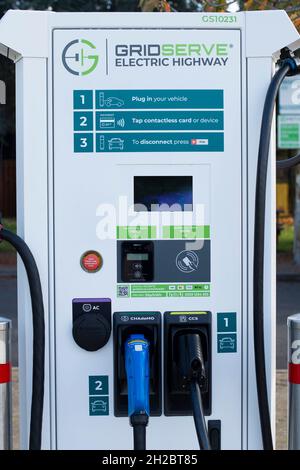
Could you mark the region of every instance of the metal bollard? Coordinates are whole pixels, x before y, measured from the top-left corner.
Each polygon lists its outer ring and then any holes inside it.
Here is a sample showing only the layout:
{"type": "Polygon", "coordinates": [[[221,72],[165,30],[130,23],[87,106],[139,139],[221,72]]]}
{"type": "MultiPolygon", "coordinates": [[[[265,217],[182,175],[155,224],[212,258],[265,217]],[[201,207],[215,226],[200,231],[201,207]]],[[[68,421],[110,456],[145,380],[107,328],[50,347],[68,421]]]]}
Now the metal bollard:
{"type": "Polygon", "coordinates": [[[11,321],[0,317],[0,450],[8,450],[12,449],[12,399],[11,376],[11,321]]]}
{"type": "Polygon", "coordinates": [[[289,401],[288,424],[288,446],[289,450],[300,450],[300,313],[288,317],[287,321],[288,329],[288,370],[289,392],[289,401]]]}

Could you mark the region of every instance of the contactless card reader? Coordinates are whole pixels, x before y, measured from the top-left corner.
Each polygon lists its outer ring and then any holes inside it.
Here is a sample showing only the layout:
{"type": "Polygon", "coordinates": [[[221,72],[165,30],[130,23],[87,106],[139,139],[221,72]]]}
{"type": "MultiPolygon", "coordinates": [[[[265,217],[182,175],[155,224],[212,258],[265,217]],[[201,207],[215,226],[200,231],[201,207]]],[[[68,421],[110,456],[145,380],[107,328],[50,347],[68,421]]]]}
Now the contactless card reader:
{"type": "Polygon", "coordinates": [[[153,242],[149,241],[127,241],[122,243],[121,251],[122,267],[122,282],[149,282],[153,281],[154,275],[154,258],[153,254],[154,248],[153,242]]]}

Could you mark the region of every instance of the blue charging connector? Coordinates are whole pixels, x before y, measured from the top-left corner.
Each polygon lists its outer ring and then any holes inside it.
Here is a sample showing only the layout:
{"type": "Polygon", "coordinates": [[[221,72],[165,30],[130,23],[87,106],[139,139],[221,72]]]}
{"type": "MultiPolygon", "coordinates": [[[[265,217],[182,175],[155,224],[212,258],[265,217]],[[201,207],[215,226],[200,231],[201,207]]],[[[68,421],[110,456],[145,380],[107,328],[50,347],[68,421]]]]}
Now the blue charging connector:
{"type": "Polygon", "coordinates": [[[125,344],[125,364],[127,376],[128,394],[128,413],[129,417],[136,415],[145,415],[148,417],[150,412],[149,395],[149,372],[150,368],[149,363],[149,350],[150,344],[143,334],[131,334],[125,344]]]}

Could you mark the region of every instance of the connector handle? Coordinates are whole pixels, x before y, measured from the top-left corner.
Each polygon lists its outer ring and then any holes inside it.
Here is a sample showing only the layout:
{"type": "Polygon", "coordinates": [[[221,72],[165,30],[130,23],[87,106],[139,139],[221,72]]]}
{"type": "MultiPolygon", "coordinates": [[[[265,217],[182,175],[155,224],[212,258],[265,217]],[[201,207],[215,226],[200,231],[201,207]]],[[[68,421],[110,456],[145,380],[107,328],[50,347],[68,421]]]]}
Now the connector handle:
{"type": "Polygon", "coordinates": [[[126,340],[125,347],[125,364],[127,376],[128,394],[128,414],[130,418],[133,415],[144,415],[149,416],[150,412],[149,395],[149,351],[150,345],[147,339],[141,334],[133,334],[126,340]]]}

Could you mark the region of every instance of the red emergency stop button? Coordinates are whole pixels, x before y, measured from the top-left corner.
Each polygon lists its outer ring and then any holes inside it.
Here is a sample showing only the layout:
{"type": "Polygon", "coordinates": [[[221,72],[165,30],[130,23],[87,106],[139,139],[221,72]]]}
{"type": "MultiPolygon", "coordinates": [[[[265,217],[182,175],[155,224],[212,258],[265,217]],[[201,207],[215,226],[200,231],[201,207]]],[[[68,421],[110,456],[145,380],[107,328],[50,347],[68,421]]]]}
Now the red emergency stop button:
{"type": "Polygon", "coordinates": [[[103,264],[103,261],[101,256],[98,252],[94,251],[90,251],[86,252],[82,255],[80,263],[82,268],[87,272],[92,273],[94,273],[100,270],[103,264]]]}

